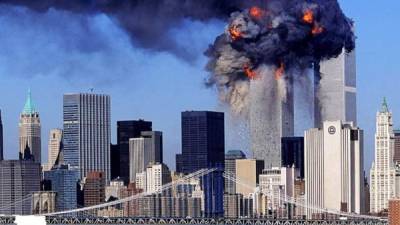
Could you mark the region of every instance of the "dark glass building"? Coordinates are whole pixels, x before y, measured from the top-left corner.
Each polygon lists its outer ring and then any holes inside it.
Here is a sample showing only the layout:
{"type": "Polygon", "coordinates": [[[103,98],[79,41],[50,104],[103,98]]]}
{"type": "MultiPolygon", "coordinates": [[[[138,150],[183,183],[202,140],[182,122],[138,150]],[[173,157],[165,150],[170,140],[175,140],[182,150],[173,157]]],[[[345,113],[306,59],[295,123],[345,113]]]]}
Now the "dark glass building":
{"type": "Polygon", "coordinates": [[[223,216],[223,204],[224,182],[222,175],[224,168],[225,148],[224,125],[224,114],[219,112],[199,111],[187,111],[181,113],[182,145],[182,154],[177,155],[177,167],[178,171],[187,174],[206,168],[216,168],[220,169],[203,177],[202,182],[205,200],[204,213],[206,217],[216,217],[223,216]]]}
{"type": "Polygon", "coordinates": [[[282,145],[282,153],[281,151],[282,159],[281,157],[282,161],[281,160],[282,167],[290,167],[295,166],[295,168],[299,169],[301,178],[305,179],[304,178],[304,138],[302,137],[284,137],[280,140],[282,140],[281,147],[282,145]]]}
{"type": "Polygon", "coordinates": [[[117,175],[127,183],[129,182],[129,164],[130,166],[129,157],[129,138],[136,138],[141,137],[141,131],[152,131],[152,121],[136,120],[131,120],[129,121],[117,121],[117,142],[119,150],[119,172],[117,175]]]}
{"type": "Polygon", "coordinates": [[[111,180],[113,180],[120,176],[120,162],[119,149],[119,145],[115,144],[111,144],[110,149],[110,155],[111,173],[111,180]]]}

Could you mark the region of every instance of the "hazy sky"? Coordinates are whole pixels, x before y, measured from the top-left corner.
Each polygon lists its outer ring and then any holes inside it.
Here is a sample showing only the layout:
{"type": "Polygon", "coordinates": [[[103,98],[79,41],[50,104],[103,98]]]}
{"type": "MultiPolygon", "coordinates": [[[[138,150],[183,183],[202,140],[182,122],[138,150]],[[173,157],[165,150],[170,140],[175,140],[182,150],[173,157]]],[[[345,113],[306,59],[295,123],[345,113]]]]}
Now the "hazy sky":
{"type": "MultiPolygon", "coordinates": [[[[206,60],[202,53],[219,33],[223,31],[224,24],[216,20],[206,24],[187,20],[179,27],[165,34],[175,39],[177,43],[196,56],[196,60],[191,62],[184,61],[167,52],[157,53],[135,47],[123,30],[116,26],[113,20],[104,15],[82,16],[66,12],[51,10],[43,14],[35,13],[23,8],[1,6],[0,11],[0,107],[3,119],[5,138],[5,158],[17,158],[18,146],[18,118],[25,101],[27,90],[30,87],[42,121],[42,154],[45,162],[47,158],[47,149],[48,133],[51,128],[62,127],[62,94],[69,92],[86,92],[94,86],[95,92],[110,94],[112,99],[113,140],[115,141],[115,124],[117,120],[136,119],[142,118],[153,121],[153,128],[164,132],[164,153],[167,164],[175,168],[174,154],[181,151],[180,140],[180,112],[186,110],[221,110],[214,90],[205,88],[203,82],[207,73],[203,70],[206,60]]],[[[365,141],[366,169],[369,170],[373,155],[375,116],[384,96],[388,97],[389,106],[393,113],[396,127],[400,127],[400,107],[397,99],[399,79],[395,69],[398,63],[400,33],[397,29],[399,19],[400,2],[393,0],[379,1],[342,0],[341,5],[347,15],[355,20],[357,35],[358,112],[359,126],[365,130],[365,141]]],[[[227,149],[236,148],[243,148],[247,146],[246,136],[242,130],[227,130],[227,149]]]]}

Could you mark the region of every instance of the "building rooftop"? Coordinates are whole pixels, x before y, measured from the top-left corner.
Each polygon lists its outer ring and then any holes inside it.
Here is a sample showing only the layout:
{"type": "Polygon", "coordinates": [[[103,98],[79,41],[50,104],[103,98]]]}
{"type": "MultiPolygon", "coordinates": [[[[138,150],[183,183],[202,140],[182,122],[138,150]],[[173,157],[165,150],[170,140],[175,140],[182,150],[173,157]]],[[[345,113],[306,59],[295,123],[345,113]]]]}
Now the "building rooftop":
{"type": "Polygon", "coordinates": [[[385,98],[384,96],[382,105],[381,109],[381,112],[384,113],[389,112],[388,105],[386,100],[386,96],[385,98]]]}
{"type": "Polygon", "coordinates": [[[29,88],[27,98],[23,109],[22,114],[30,115],[31,114],[37,113],[37,111],[34,103],[32,99],[31,92],[31,91],[29,88]]]}

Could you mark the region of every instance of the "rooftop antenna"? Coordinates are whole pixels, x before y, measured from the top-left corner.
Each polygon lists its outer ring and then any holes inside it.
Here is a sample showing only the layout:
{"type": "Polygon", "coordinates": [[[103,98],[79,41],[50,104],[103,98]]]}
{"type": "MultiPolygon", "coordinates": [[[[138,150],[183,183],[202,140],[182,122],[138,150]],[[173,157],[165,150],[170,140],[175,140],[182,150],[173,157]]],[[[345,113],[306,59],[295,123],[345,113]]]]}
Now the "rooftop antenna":
{"type": "Polygon", "coordinates": [[[92,94],[94,91],[94,87],[90,87],[89,90],[92,94]]]}

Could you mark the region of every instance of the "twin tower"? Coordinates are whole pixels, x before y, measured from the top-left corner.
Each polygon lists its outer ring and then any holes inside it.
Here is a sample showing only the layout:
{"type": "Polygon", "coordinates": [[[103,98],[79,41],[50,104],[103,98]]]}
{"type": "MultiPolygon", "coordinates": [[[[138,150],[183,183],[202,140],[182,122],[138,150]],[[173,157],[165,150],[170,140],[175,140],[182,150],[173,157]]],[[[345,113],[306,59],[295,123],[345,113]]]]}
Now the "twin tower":
{"type": "Polygon", "coordinates": [[[281,167],[281,137],[291,137],[295,135],[295,129],[301,132],[312,127],[321,128],[323,121],[332,121],[341,120],[346,122],[351,121],[357,124],[356,87],[356,65],[355,50],[349,53],[344,51],[336,58],[321,62],[319,65],[315,65],[314,71],[308,76],[307,80],[311,85],[304,84],[304,82],[296,82],[288,84],[284,87],[286,93],[284,100],[272,94],[279,95],[279,87],[275,90],[261,90],[259,80],[252,81],[251,86],[251,92],[258,102],[251,105],[250,112],[250,131],[251,147],[254,158],[264,160],[266,168],[277,167],[281,167]],[[311,120],[306,117],[310,117],[312,121],[307,124],[306,120],[311,120]]]}

